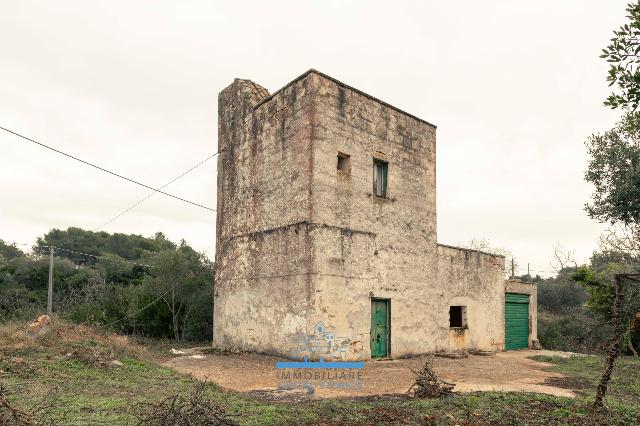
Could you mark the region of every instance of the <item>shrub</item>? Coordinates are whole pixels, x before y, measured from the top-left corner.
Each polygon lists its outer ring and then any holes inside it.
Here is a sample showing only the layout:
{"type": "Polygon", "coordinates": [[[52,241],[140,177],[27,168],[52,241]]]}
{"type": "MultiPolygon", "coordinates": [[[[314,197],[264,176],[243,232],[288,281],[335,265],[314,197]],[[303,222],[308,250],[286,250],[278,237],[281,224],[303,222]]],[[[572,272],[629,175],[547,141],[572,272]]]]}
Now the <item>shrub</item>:
{"type": "Polygon", "coordinates": [[[610,327],[597,321],[594,316],[587,308],[581,306],[571,308],[560,314],[541,310],[538,317],[538,337],[542,346],[546,349],[586,353],[601,353],[605,348],[611,332],[610,327]]]}

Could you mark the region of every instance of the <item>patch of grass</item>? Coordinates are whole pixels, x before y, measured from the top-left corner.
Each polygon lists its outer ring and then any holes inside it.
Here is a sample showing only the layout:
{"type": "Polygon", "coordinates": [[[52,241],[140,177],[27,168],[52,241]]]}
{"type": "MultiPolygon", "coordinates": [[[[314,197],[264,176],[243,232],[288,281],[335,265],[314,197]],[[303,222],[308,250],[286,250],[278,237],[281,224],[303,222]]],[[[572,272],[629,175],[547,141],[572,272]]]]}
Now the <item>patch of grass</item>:
{"type": "MultiPolygon", "coordinates": [[[[567,358],[548,356],[534,356],[530,359],[554,364],[550,369],[565,375],[575,382],[574,391],[583,398],[593,398],[595,394],[595,388],[600,379],[603,366],[603,358],[599,356],[574,356],[567,358]]],[[[609,386],[607,399],[609,406],[616,406],[620,408],[630,406],[640,412],[640,373],[640,359],[631,357],[620,357],[616,361],[609,386]]]]}
{"type": "MultiPolygon", "coordinates": [[[[40,401],[51,390],[55,390],[55,408],[47,412],[44,420],[54,424],[76,425],[93,424],[128,425],[137,423],[131,409],[142,403],[154,403],[173,395],[188,396],[193,389],[194,379],[154,363],[156,357],[123,337],[106,334],[58,322],[52,333],[32,340],[19,340],[0,326],[0,381],[6,386],[11,403],[27,408],[40,401]],[[67,355],[79,347],[110,352],[122,365],[95,366],[71,358],[67,355]]],[[[575,399],[528,393],[509,393],[489,392],[455,395],[439,399],[410,399],[403,396],[323,399],[300,402],[267,402],[241,394],[225,391],[210,382],[204,387],[207,395],[224,406],[228,413],[239,414],[235,419],[242,425],[443,425],[459,424],[480,425],[495,424],[499,425],[640,424],[640,409],[636,403],[640,398],[640,362],[623,358],[616,368],[609,402],[610,412],[591,413],[592,390],[588,388],[579,391],[579,397],[575,399]]],[[[548,358],[540,359],[554,364],[554,368],[580,383],[591,386],[599,375],[602,363],[598,357],[574,358],[548,358]]]]}

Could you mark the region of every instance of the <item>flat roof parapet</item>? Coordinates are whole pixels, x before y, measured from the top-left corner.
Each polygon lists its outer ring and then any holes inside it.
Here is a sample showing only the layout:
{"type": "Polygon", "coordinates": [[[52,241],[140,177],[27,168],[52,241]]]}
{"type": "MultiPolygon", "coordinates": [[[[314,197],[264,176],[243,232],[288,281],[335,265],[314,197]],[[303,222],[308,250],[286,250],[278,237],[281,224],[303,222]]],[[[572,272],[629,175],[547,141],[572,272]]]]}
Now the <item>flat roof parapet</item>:
{"type": "Polygon", "coordinates": [[[257,104],[254,108],[255,109],[268,102],[275,96],[290,86],[303,79],[310,74],[313,73],[325,79],[329,80],[342,87],[359,94],[396,111],[402,114],[429,126],[435,129],[438,127],[431,123],[392,105],[362,91],[344,83],[332,77],[312,68],[307,71],[285,85],[257,104]]]}
{"type": "Polygon", "coordinates": [[[461,247],[454,246],[445,244],[437,243],[438,246],[461,251],[465,251],[474,252],[494,257],[498,257],[505,258],[505,256],[503,255],[488,252],[479,250],[461,247]]]}

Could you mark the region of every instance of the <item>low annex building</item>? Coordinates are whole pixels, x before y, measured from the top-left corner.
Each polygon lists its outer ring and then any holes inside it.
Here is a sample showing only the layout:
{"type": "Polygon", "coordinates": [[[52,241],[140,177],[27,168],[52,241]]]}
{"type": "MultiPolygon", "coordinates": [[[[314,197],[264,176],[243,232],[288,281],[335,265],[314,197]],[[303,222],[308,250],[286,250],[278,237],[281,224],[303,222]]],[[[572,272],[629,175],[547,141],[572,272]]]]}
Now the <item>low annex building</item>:
{"type": "Polygon", "coordinates": [[[214,299],[214,345],[222,349],[247,350],[290,356],[300,355],[300,343],[311,349],[305,356],[320,357],[325,353],[347,360],[364,360],[377,357],[401,357],[425,353],[479,350],[495,351],[505,349],[505,308],[504,257],[436,243],[436,126],[312,69],[272,94],[252,81],[237,79],[219,94],[219,136],[216,267],[214,299]]]}

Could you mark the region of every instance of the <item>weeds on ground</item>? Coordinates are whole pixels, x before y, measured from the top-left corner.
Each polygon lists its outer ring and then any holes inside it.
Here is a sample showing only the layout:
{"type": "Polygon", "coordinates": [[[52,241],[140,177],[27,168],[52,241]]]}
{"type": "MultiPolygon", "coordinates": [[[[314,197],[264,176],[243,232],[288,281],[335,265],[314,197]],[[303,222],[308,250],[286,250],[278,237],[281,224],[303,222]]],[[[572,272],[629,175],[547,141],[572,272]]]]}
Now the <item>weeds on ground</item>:
{"type": "Polygon", "coordinates": [[[56,398],[55,391],[51,391],[38,401],[27,408],[19,406],[16,402],[10,400],[9,390],[2,384],[0,384],[0,426],[23,426],[44,425],[52,425],[52,423],[46,419],[47,414],[54,409],[56,402],[56,398]]]}
{"type": "MultiPolygon", "coordinates": [[[[553,364],[549,369],[568,376],[567,386],[574,390],[577,395],[586,398],[594,398],[595,388],[602,374],[603,362],[602,356],[574,356],[567,358],[552,356],[533,356],[532,359],[553,364]]],[[[615,364],[611,381],[609,385],[607,399],[610,407],[625,406],[635,407],[640,415],[640,369],[640,358],[628,357],[620,357],[615,364]]]]}

